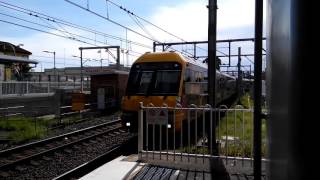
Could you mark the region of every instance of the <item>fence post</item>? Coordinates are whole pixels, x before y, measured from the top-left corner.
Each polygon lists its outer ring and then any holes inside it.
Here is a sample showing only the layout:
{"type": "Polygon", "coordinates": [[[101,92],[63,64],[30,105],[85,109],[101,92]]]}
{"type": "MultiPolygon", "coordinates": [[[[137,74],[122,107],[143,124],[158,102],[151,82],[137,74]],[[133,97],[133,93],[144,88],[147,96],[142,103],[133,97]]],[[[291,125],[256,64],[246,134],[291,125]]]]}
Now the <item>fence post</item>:
{"type": "Polygon", "coordinates": [[[55,110],[55,115],[60,121],[59,123],[61,124],[61,117],[60,119],[61,114],[61,110],[60,105],[61,107],[61,101],[62,91],[58,90],[56,90],[54,96],[54,100],[55,108],[54,106],[55,110]]]}
{"type": "Polygon", "coordinates": [[[140,108],[138,114],[138,146],[139,160],[143,159],[142,158],[143,142],[143,102],[140,102],[140,108]]]}
{"type": "Polygon", "coordinates": [[[47,82],[47,93],[50,93],[50,82],[47,82]]]}
{"type": "Polygon", "coordinates": [[[30,93],[29,92],[29,83],[30,82],[26,81],[26,94],[30,93]]]}
{"type": "Polygon", "coordinates": [[[34,113],[33,116],[35,124],[35,137],[37,137],[37,119],[34,113]]]}
{"type": "Polygon", "coordinates": [[[0,96],[2,96],[2,90],[3,82],[0,82],[0,96]]]}

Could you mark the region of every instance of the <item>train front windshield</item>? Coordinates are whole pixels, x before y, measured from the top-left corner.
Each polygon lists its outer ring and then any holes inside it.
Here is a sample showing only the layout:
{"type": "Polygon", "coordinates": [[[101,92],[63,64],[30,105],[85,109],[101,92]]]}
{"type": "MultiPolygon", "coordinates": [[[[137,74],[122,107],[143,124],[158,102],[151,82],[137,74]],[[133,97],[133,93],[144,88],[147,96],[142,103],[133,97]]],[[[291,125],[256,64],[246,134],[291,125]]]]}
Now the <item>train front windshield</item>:
{"type": "Polygon", "coordinates": [[[130,72],[127,89],[127,95],[131,96],[132,95],[142,95],[146,96],[153,95],[153,96],[162,95],[166,96],[171,95],[178,95],[181,76],[181,64],[174,62],[167,62],[165,63],[138,63],[133,65],[130,72]]]}

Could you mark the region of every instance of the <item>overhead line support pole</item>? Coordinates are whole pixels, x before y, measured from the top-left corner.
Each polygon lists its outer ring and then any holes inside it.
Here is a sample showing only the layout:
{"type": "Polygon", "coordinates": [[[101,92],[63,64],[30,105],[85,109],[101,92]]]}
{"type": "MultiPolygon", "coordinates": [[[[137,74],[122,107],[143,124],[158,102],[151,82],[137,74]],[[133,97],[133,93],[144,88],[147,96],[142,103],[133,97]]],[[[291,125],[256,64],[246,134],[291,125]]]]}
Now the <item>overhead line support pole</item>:
{"type": "MultiPolygon", "coordinates": [[[[208,101],[210,105],[214,108],[215,108],[216,104],[216,96],[215,98],[216,90],[215,84],[216,80],[216,39],[217,11],[217,0],[209,0],[209,4],[208,7],[209,11],[208,18],[209,19],[208,26],[208,91],[208,101]]],[[[211,138],[209,141],[209,146],[212,151],[210,152],[214,155],[218,155],[218,151],[216,143],[216,136],[215,129],[216,121],[215,112],[213,113],[212,122],[212,127],[208,128],[211,132],[209,138],[211,138]]]]}
{"type": "Polygon", "coordinates": [[[228,42],[229,48],[228,57],[229,59],[228,58],[229,62],[229,66],[231,66],[231,42],[228,42]]]}
{"type": "Polygon", "coordinates": [[[80,61],[81,64],[80,71],[81,85],[80,83],[81,89],[80,87],[82,93],[83,91],[83,64],[82,49],[84,49],[80,47],[79,50],[80,48],[80,56],[81,62],[80,61]]]}
{"type": "Polygon", "coordinates": [[[261,179],[261,87],[262,75],[261,77],[262,71],[262,43],[263,37],[262,39],[263,27],[263,0],[255,0],[255,40],[254,49],[255,53],[254,60],[254,179],[257,180],[261,179]]]}
{"type": "Polygon", "coordinates": [[[120,46],[99,46],[95,47],[79,47],[80,52],[81,64],[80,73],[81,79],[81,92],[83,92],[83,63],[82,52],[83,50],[98,49],[108,49],[106,50],[113,48],[117,49],[117,59],[116,57],[117,65],[117,70],[120,70],[120,46]]]}

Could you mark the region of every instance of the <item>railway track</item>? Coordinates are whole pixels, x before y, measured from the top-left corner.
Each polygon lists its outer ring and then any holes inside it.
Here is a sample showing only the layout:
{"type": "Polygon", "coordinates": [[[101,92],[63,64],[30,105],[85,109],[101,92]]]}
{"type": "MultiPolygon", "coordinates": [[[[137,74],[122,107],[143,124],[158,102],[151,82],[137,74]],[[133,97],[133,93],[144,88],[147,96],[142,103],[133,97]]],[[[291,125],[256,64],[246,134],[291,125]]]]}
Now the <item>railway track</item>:
{"type": "MultiPolygon", "coordinates": [[[[79,162],[73,163],[71,159],[71,166],[68,168],[75,168],[72,166],[78,166],[82,159],[86,161],[91,158],[95,158],[95,155],[90,155],[91,149],[93,153],[99,146],[104,145],[104,148],[101,147],[101,151],[106,150],[120,144],[130,137],[129,133],[121,129],[121,124],[120,120],[116,120],[73,132],[54,137],[40,141],[9,149],[0,152],[0,177],[39,178],[51,178],[69,170],[64,168],[59,170],[58,168],[56,173],[46,172],[41,170],[41,173],[38,173],[40,163],[42,168],[46,165],[48,170],[56,166],[50,162],[56,161],[57,163],[64,164],[64,158],[66,164],[70,163],[68,159],[70,154],[79,154],[86,152],[80,156],[81,159],[74,157],[74,161],[80,160],[79,162]],[[30,175],[26,174],[30,171],[30,175]],[[34,170],[38,171],[35,174],[34,170]]],[[[95,152],[96,155],[99,155],[99,152],[95,152]]]]}

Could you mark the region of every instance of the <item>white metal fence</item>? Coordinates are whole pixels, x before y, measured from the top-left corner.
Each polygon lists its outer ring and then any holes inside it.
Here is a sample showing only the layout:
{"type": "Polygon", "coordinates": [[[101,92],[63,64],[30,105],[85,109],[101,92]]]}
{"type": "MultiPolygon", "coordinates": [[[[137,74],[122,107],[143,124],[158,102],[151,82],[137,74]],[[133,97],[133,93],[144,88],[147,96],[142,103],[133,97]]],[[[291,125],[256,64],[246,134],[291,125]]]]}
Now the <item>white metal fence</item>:
{"type": "MultiPolygon", "coordinates": [[[[253,109],[246,109],[242,106],[236,106],[229,110],[225,105],[215,109],[207,105],[203,107],[198,107],[192,104],[187,108],[182,108],[180,104],[175,107],[168,107],[164,104],[163,107],[155,107],[151,104],[144,106],[141,102],[141,108],[138,114],[138,143],[139,159],[143,162],[147,162],[155,165],[172,166],[176,168],[183,168],[202,171],[209,171],[213,159],[221,161],[229,167],[236,167],[247,168],[247,171],[253,172],[253,109]],[[215,127],[216,139],[219,155],[213,155],[213,150],[207,145],[212,144],[212,127],[215,127]],[[182,120],[182,125],[178,122],[182,120]],[[212,125],[215,121],[215,126],[212,125]]],[[[263,135],[263,155],[265,155],[266,137],[263,135]]],[[[262,159],[263,162],[267,160],[262,159]]],[[[265,162],[263,166],[265,169],[265,162]]]]}
{"type": "MultiPolygon", "coordinates": [[[[24,95],[29,94],[48,93],[52,93],[57,89],[76,89],[80,90],[81,86],[81,82],[33,82],[26,81],[22,82],[0,82],[0,96],[11,95],[24,95]]],[[[84,90],[90,90],[90,82],[84,82],[83,85],[84,90]]]]}

